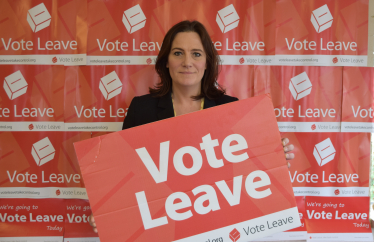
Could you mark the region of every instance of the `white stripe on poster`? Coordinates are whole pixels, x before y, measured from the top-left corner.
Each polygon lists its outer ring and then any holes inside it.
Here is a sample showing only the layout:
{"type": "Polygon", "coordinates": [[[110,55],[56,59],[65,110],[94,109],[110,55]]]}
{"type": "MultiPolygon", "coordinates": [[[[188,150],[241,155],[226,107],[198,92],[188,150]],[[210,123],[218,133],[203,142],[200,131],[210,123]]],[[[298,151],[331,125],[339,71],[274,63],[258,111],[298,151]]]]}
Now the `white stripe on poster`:
{"type": "Polygon", "coordinates": [[[374,123],[368,122],[343,122],[341,123],[342,127],[341,131],[344,132],[356,132],[373,133],[374,131],[374,123]]]}
{"type": "Polygon", "coordinates": [[[0,122],[0,131],[52,131],[65,131],[65,126],[64,122],[52,122],[26,121],[22,121],[20,122],[0,122]]]}
{"type": "Polygon", "coordinates": [[[272,241],[297,240],[306,240],[307,238],[307,232],[305,231],[296,231],[294,232],[283,232],[274,234],[270,236],[267,236],[263,238],[255,240],[254,242],[259,241],[272,241]]]}
{"type": "Polygon", "coordinates": [[[21,242],[19,241],[26,242],[61,242],[63,241],[63,237],[61,236],[55,236],[51,237],[0,237],[0,242],[21,242]]]}
{"type": "Polygon", "coordinates": [[[100,241],[99,237],[90,237],[74,238],[68,238],[64,237],[64,242],[100,242],[100,241]]]}
{"type": "Polygon", "coordinates": [[[111,132],[118,131],[122,130],[123,122],[82,122],[80,123],[65,123],[65,131],[85,131],[104,132],[111,132]]]}
{"type": "Polygon", "coordinates": [[[86,190],[85,188],[81,188],[51,187],[42,187],[44,188],[36,187],[0,187],[0,198],[51,198],[74,199],[88,199],[86,190]]]}
{"type": "Polygon", "coordinates": [[[52,54],[48,55],[0,55],[0,65],[86,65],[87,60],[86,59],[86,54],[52,54]]]}
{"type": "Polygon", "coordinates": [[[286,65],[307,66],[367,66],[367,56],[361,55],[356,56],[354,55],[275,55],[275,61],[274,65],[286,65]]]}
{"type": "Polygon", "coordinates": [[[216,241],[228,242],[232,242],[232,239],[230,238],[230,234],[235,228],[240,234],[240,241],[246,241],[253,240],[276,233],[277,233],[297,227],[301,225],[300,221],[297,207],[293,207],[285,210],[266,215],[246,221],[231,225],[221,228],[207,232],[185,238],[173,242],[201,241],[212,241],[212,239],[220,239],[216,241]],[[276,227],[272,226],[272,222],[282,219],[287,220],[289,219],[293,223],[288,223],[281,226],[276,227]],[[258,228],[263,228],[261,229],[255,229],[258,228]]]}
{"type": "Polygon", "coordinates": [[[297,196],[322,196],[341,197],[365,197],[369,196],[369,187],[293,187],[294,195],[297,196]]]}
{"type": "Polygon", "coordinates": [[[341,130],[341,123],[339,122],[278,122],[278,127],[280,132],[332,132],[340,132],[341,130]]]}
{"type": "Polygon", "coordinates": [[[372,233],[308,233],[307,241],[309,242],[316,241],[347,241],[352,242],[352,241],[356,242],[361,241],[373,241],[373,237],[372,233]]]}

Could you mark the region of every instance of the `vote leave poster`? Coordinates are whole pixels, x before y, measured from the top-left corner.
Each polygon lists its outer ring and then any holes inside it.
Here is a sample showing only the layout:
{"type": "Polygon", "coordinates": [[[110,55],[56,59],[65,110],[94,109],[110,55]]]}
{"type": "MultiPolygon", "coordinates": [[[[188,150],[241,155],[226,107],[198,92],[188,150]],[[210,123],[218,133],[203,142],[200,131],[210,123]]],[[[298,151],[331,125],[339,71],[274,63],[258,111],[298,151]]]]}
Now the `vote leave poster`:
{"type": "Polygon", "coordinates": [[[37,65],[0,65],[0,80],[2,80],[2,88],[0,88],[0,97],[1,101],[0,112],[0,131],[64,131],[64,95],[65,73],[63,66],[37,65]]]}
{"type": "Polygon", "coordinates": [[[88,200],[80,199],[64,199],[64,205],[66,209],[65,223],[64,230],[64,242],[98,242],[100,241],[97,233],[94,232],[88,222],[88,218],[92,212],[91,211],[90,205],[88,200]]]}
{"type": "Polygon", "coordinates": [[[270,93],[272,97],[274,107],[274,111],[277,119],[280,132],[340,132],[341,107],[342,91],[342,67],[315,67],[311,66],[307,67],[273,66],[260,66],[255,68],[254,77],[254,92],[256,96],[265,93],[270,93]]]}
{"type": "Polygon", "coordinates": [[[307,239],[307,231],[305,223],[305,218],[306,214],[305,209],[305,197],[303,196],[296,196],[295,199],[297,204],[301,226],[287,231],[271,235],[257,240],[258,241],[283,241],[298,240],[298,241],[307,239]]]}
{"type": "Polygon", "coordinates": [[[306,196],[306,215],[305,219],[308,232],[308,237],[307,241],[373,241],[373,238],[369,220],[368,206],[370,203],[370,197],[346,197],[342,198],[330,197],[312,197],[306,196]]]}
{"type": "Polygon", "coordinates": [[[90,133],[85,132],[0,132],[0,139],[1,146],[0,155],[0,198],[72,198],[87,199],[87,196],[78,163],[73,148],[73,142],[80,141],[91,137],[90,133]]]}
{"type": "Polygon", "coordinates": [[[101,241],[113,241],[126,240],[147,241],[151,240],[164,241],[230,241],[242,238],[243,242],[301,226],[299,216],[290,181],[271,101],[268,95],[260,96],[157,122],[76,143],[75,148],[90,200],[91,207],[97,223],[101,241]],[[231,115],[222,116],[223,112],[231,115]]]}
{"type": "Polygon", "coordinates": [[[168,30],[175,24],[186,19],[199,21],[205,26],[211,37],[224,65],[239,65],[244,64],[255,65],[273,64],[273,57],[275,50],[275,0],[267,1],[232,1],[228,2],[222,1],[199,1],[195,0],[154,1],[143,2],[127,1],[101,1],[96,0],[88,2],[88,40],[87,45],[88,64],[93,65],[145,65],[154,64],[157,55],[162,45],[163,38],[168,30]]]}
{"type": "Polygon", "coordinates": [[[342,125],[342,132],[366,132],[368,133],[373,132],[374,128],[373,124],[374,120],[373,108],[374,108],[373,98],[374,88],[373,77],[374,79],[372,68],[344,67],[343,78],[343,92],[342,125]]]}
{"type": "Polygon", "coordinates": [[[295,158],[291,162],[289,173],[295,196],[309,196],[354,197],[369,197],[369,189],[370,178],[368,170],[370,163],[370,135],[363,133],[286,133],[283,136],[288,138],[295,147],[295,158]]]}
{"type": "Polygon", "coordinates": [[[130,68],[126,66],[71,66],[66,69],[65,104],[65,131],[106,131],[104,132],[122,130],[122,125],[129,106],[133,97],[149,93],[149,87],[155,86],[156,82],[158,81],[157,76],[154,70],[154,66],[150,67],[136,66],[130,68]]]}
{"type": "Polygon", "coordinates": [[[306,0],[299,1],[295,0],[283,0],[277,1],[276,8],[276,50],[275,63],[279,65],[306,65],[329,66],[367,66],[368,32],[368,17],[369,1],[363,1],[347,0],[343,1],[335,0],[314,1],[306,0]]]}
{"type": "Polygon", "coordinates": [[[0,2],[1,29],[0,30],[0,64],[11,64],[38,65],[42,64],[53,65],[82,65],[86,64],[87,26],[86,20],[87,10],[87,5],[86,1],[77,0],[67,1],[19,0],[20,1],[4,0],[0,2]]]}
{"type": "MultiPolygon", "coordinates": [[[[271,95],[278,128],[295,146],[295,158],[288,173],[296,198],[297,207],[300,213],[304,196],[327,196],[338,199],[368,197],[369,185],[370,155],[369,136],[374,127],[373,100],[373,69],[365,67],[371,60],[373,42],[368,41],[373,34],[373,4],[367,0],[228,0],[204,1],[190,0],[127,1],[113,0],[0,0],[0,200],[7,200],[11,206],[30,199],[51,201],[65,198],[64,213],[63,234],[47,235],[47,239],[54,236],[66,242],[98,241],[97,234],[93,234],[86,222],[89,209],[86,192],[73,143],[119,131],[133,97],[145,94],[160,80],[153,67],[166,33],[176,23],[183,20],[197,20],[204,24],[220,56],[222,67],[217,82],[226,89],[226,94],[242,99],[267,94],[271,95]]],[[[261,240],[300,240],[308,227],[301,227],[268,236],[261,240]]],[[[239,240],[253,232],[249,226],[229,232],[230,241],[239,240]]],[[[152,219],[166,216],[178,235],[184,233],[166,214],[156,214],[150,204],[152,219]]],[[[45,226],[32,232],[37,242],[45,235],[45,226]]],[[[16,235],[0,234],[0,241],[20,241],[16,235]]],[[[199,216],[192,208],[195,197],[189,193],[194,220],[199,216]]],[[[139,229],[130,239],[143,237],[143,230],[139,229]]],[[[226,201],[215,186],[220,205],[226,201]]],[[[8,221],[6,226],[14,232],[16,223],[8,221]]],[[[215,236],[205,239],[209,242],[220,241],[215,236]]],[[[159,148],[150,157],[159,157],[159,148]]],[[[230,111],[218,117],[231,116],[230,111]]]]}
{"type": "Polygon", "coordinates": [[[65,217],[64,200],[58,199],[1,199],[0,200],[0,242],[14,242],[18,241],[31,242],[62,242],[63,240],[65,217]]]}

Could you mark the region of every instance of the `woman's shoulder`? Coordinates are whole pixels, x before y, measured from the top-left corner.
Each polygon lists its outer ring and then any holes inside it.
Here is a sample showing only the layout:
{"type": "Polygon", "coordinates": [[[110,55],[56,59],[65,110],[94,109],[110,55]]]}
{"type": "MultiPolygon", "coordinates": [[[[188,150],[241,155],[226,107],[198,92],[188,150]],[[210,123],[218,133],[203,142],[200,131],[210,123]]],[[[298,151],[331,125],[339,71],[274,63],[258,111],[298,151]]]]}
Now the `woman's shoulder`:
{"type": "Polygon", "coordinates": [[[154,103],[158,103],[159,99],[159,97],[155,97],[154,95],[150,94],[145,94],[147,95],[136,96],[132,99],[131,104],[136,105],[140,105],[149,104],[147,105],[154,103]]]}
{"type": "Polygon", "coordinates": [[[216,104],[219,105],[228,103],[240,100],[238,98],[227,95],[222,95],[221,97],[215,100],[216,104]]]}

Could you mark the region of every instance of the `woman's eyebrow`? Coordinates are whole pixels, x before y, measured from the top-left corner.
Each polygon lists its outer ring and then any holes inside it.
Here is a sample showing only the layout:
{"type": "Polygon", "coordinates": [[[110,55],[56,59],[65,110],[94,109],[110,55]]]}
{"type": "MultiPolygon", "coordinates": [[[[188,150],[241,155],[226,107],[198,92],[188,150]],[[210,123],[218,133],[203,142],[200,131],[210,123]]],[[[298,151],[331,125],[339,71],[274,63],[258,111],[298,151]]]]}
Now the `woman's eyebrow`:
{"type": "Polygon", "coordinates": [[[174,47],[174,49],[173,47],[171,51],[175,50],[179,50],[184,51],[183,49],[178,47],[174,47]]]}
{"type": "MultiPolygon", "coordinates": [[[[175,47],[171,49],[171,51],[175,50],[179,50],[184,51],[184,49],[177,47],[175,47]]],[[[190,51],[198,51],[203,52],[203,50],[199,49],[193,49],[190,51]]]]}

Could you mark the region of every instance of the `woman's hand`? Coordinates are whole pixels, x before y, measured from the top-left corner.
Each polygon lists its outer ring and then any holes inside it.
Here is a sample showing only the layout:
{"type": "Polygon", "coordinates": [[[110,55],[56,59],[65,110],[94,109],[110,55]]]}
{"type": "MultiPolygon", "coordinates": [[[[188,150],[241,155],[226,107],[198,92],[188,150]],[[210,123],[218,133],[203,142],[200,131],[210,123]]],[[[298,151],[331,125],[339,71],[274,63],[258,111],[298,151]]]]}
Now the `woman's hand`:
{"type": "Polygon", "coordinates": [[[98,231],[97,230],[95,221],[92,212],[91,215],[89,217],[88,221],[89,223],[92,227],[94,232],[97,233],[98,231]]]}
{"type": "MultiPolygon", "coordinates": [[[[285,155],[286,160],[290,160],[294,159],[295,156],[294,153],[288,153],[292,151],[293,151],[294,147],[295,146],[291,144],[287,144],[289,143],[289,139],[287,138],[282,138],[282,142],[283,148],[285,155]]],[[[290,163],[288,161],[288,167],[290,167],[290,163]]]]}

